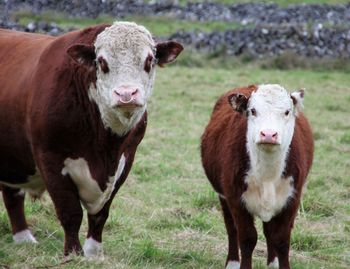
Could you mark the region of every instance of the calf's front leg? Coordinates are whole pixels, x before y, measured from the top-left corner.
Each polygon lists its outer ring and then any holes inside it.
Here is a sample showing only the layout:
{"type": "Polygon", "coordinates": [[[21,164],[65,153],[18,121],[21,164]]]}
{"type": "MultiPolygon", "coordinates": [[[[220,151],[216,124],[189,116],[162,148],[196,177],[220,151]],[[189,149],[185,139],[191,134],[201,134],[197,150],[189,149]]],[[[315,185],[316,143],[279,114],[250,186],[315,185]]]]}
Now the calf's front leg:
{"type": "Polygon", "coordinates": [[[257,242],[257,232],[254,225],[254,219],[252,215],[245,209],[243,204],[239,200],[235,203],[231,201],[229,205],[236,227],[238,234],[238,239],[241,252],[241,262],[240,269],[252,269],[252,254],[257,242]]]}
{"type": "Polygon", "coordinates": [[[230,210],[225,199],[220,197],[220,201],[222,209],[222,213],[224,218],[228,239],[228,254],[226,262],[226,269],[239,269],[240,265],[239,260],[239,254],[238,243],[237,232],[233,218],[230,210]]]}
{"type": "Polygon", "coordinates": [[[263,224],[264,232],[266,238],[268,249],[268,264],[270,268],[277,269],[290,269],[289,259],[290,239],[296,213],[298,207],[298,203],[290,203],[283,211],[273,218],[268,222],[263,224]],[[276,254],[278,259],[276,259],[276,254]],[[273,255],[275,257],[272,259],[273,255]]]}

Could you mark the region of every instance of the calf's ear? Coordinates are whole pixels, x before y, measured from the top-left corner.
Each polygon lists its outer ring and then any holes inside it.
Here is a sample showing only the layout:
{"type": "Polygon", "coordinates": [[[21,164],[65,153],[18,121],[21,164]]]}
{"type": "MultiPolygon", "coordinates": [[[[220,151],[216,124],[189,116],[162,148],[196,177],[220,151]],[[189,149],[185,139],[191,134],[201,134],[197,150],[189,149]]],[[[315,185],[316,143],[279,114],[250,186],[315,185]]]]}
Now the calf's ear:
{"type": "Polygon", "coordinates": [[[67,49],[67,53],[73,61],[79,64],[86,65],[87,67],[91,67],[94,66],[96,57],[94,46],[83,44],[76,44],[71,46],[67,49]]]}
{"type": "Polygon", "coordinates": [[[294,106],[294,111],[295,115],[302,111],[303,105],[303,101],[305,93],[304,89],[301,89],[301,90],[291,93],[291,98],[293,102],[294,106]]]}
{"type": "Polygon", "coordinates": [[[243,94],[239,93],[235,93],[228,96],[228,100],[231,105],[233,109],[241,113],[245,112],[247,108],[248,100],[248,98],[243,94]]]}
{"type": "Polygon", "coordinates": [[[179,43],[172,41],[168,41],[166,42],[162,42],[157,44],[156,47],[156,58],[158,61],[158,65],[162,67],[166,64],[173,62],[181,52],[183,50],[183,46],[179,43]]]}

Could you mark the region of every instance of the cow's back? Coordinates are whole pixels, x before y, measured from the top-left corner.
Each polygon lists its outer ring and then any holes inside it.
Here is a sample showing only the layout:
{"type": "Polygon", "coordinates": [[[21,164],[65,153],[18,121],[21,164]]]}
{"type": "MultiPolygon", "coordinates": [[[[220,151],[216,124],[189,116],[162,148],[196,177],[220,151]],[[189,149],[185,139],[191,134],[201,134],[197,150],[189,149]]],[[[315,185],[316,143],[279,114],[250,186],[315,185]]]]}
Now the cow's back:
{"type": "Polygon", "coordinates": [[[0,101],[12,101],[13,98],[18,101],[17,99],[25,94],[28,89],[28,85],[30,78],[38,64],[39,58],[44,49],[55,39],[53,37],[37,34],[32,34],[8,30],[0,29],[0,78],[1,82],[0,95],[0,101]]]}
{"type": "Polygon", "coordinates": [[[31,154],[30,146],[26,134],[25,126],[27,98],[29,93],[31,80],[33,74],[38,65],[39,57],[42,52],[54,38],[49,36],[25,33],[0,29],[0,153],[0,175],[4,181],[6,177],[11,177],[14,173],[16,178],[20,177],[24,174],[30,174],[34,172],[35,166],[31,154]]]}

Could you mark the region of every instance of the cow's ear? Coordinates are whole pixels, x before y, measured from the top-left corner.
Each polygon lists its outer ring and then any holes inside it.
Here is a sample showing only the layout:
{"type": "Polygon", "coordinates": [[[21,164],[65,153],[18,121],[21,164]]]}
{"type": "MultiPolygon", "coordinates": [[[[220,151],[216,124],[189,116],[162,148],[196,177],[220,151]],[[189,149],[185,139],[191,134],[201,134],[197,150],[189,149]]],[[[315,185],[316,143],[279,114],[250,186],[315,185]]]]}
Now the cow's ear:
{"type": "Polygon", "coordinates": [[[76,44],[71,46],[67,49],[67,53],[76,63],[88,66],[89,67],[94,66],[96,57],[94,46],[83,44],[76,44]]]}
{"type": "Polygon", "coordinates": [[[294,108],[294,111],[295,115],[302,111],[303,105],[303,101],[305,93],[304,89],[301,89],[301,90],[291,93],[291,98],[293,102],[295,110],[294,108]]]}
{"type": "Polygon", "coordinates": [[[166,64],[173,62],[181,52],[183,50],[183,46],[179,43],[172,41],[168,41],[166,42],[162,42],[157,44],[156,47],[156,58],[158,61],[158,65],[162,67],[166,64]]]}
{"type": "Polygon", "coordinates": [[[245,112],[247,108],[248,100],[248,99],[244,94],[238,93],[234,93],[228,96],[228,100],[231,105],[233,109],[241,113],[245,112]]]}

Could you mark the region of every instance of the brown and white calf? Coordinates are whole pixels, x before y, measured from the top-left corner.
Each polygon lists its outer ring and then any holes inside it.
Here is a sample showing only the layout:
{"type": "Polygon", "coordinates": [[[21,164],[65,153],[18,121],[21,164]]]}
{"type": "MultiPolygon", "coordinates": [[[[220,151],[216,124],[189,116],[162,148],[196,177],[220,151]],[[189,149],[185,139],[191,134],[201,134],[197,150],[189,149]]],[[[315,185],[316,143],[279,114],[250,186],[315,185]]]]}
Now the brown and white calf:
{"type": "Polygon", "coordinates": [[[40,196],[43,191],[47,189],[53,201],[57,214],[65,233],[64,253],[81,252],[81,247],[78,236],[83,214],[81,203],[88,212],[88,234],[83,249],[85,256],[94,256],[101,252],[102,231],[114,196],[127,177],[132,165],[137,147],[144,135],[147,122],[147,102],[152,92],[156,64],[162,66],[175,60],[183,48],[179,43],[169,41],[156,44],[148,30],[134,23],[124,22],[117,22],[111,25],[100,25],[73,32],[57,37],[4,30],[0,30],[0,186],[12,227],[14,242],[38,242],[29,230],[24,216],[24,196],[26,191],[35,196],[40,196]]]}
{"type": "Polygon", "coordinates": [[[254,216],[259,217],[263,222],[263,228],[267,243],[268,255],[267,262],[270,268],[290,268],[289,261],[289,251],[291,230],[298,210],[303,186],[312,163],[313,155],[313,142],[312,133],[307,120],[301,111],[302,102],[304,95],[303,91],[289,93],[282,87],[278,85],[261,85],[235,89],[223,95],[216,103],[209,123],[202,137],[201,150],[203,166],[206,174],[214,189],[219,195],[228,236],[229,246],[226,264],[226,269],[252,269],[252,253],[257,241],[257,232],[254,226],[254,216]],[[239,256],[239,248],[241,253],[241,263],[239,256]]]}

